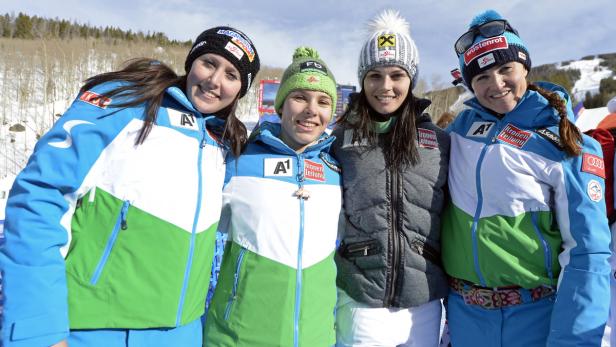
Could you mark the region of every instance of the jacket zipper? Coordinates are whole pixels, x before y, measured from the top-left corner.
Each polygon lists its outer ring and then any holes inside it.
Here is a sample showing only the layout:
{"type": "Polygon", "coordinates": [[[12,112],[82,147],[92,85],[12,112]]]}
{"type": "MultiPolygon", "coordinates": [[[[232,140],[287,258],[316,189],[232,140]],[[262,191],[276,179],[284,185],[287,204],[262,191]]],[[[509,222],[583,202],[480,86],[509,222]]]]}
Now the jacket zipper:
{"type": "Polygon", "coordinates": [[[183,307],[189,280],[195,244],[196,230],[198,225],[199,215],[201,208],[203,184],[202,169],[202,165],[203,149],[206,144],[206,132],[207,132],[205,119],[202,117],[202,135],[200,142],[198,153],[197,171],[198,179],[197,200],[193,223],[191,234],[188,256],[186,264],[183,282],[179,300],[175,326],[180,326],[181,322],[183,307]]]}
{"type": "Polygon", "coordinates": [[[105,266],[112,249],[114,245],[120,230],[126,230],[128,226],[127,223],[127,217],[128,209],[130,205],[130,201],[124,201],[122,205],[121,210],[111,234],[108,239],[107,244],[99,262],[91,278],[90,283],[91,285],[95,285],[98,281],[105,266]]]}
{"type": "MultiPolygon", "coordinates": [[[[302,275],[302,262],[303,248],[304,226],[304,198],[298,196],[300,207],[300,225],[298,245],[296,280],[295,299],[294,332],[294,347],[299,347],[299,325],[300,311],[301,297],[302,275]]],[[[304,188],[304,180],[303,155],[297,155],[297,162],[298,171],[296,177],[298,182],[298,186],[300,190],[304,188]]]]}
{"type": "Polygon", "coordinates": [[[231,294],[229,298],[225,310],[224,319],[228,321],[232,305],[235,301],[237,294],[237,290],[239,281],[241,266],[243,262],[245,251],[246,253],[246,248],[242,247],[238,256],[236,264],[236,268],[234,277],[234,281],[231,294]]]}
{"type": "Polygon", "coordinates": [[[533,225],[535,232],[541,243],[544,251],[544,255],[545,259],[544,260],[547,274],[551,282],[553,280],[553,276],[551,256],[551,251],[548,243],[541,232],[538,223],[538,212],[534,210],[531,214],[532,225],[533,225]]]}
{"type": "Polygon", "coordinates": [[[480,268],[478,254],[478,245],[477,226],[481,214],[483,203],[483,196],[481,186],[481,169],[483,161],[489,145],[493,144],[495,143],[500,132],[500,122],[496,122],[494,135],[489,143],[486,143],[482,149],[478,159],[475,172],[476,178],[476,188],[478,201],[471,228],[473,256],[475,272],[479,279],[481,285],[485,287],[486,283],[480,268]]]}
{"type": "Polygon", "coordinates": [[[391,225],[390,235],[392,244],[392,263],[391,274],[388,279],[388,283],[385,304],[387,308],[392,305],[396,294],[395,288],[398,276],[398,268],[400,264],[400,247],[398,225],[398,188],[399,184],[398,179],[398,173],[391,169],[390,168],[391,183],[390,187],[391,203],[390,207],[391,225]]]}

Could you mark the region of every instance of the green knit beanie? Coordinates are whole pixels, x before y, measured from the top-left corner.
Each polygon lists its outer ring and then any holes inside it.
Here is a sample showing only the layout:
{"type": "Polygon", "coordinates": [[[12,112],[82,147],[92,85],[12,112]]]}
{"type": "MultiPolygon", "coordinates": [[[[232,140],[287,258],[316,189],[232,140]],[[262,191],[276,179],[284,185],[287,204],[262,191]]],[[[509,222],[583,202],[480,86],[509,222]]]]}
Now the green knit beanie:
{"type": "Polygon", "coordinates": [[[295,51],[293,57],[293,61],[290,66],[286,69],[282,77],[275,101],[275,110],[280,116],[282,113],[282,107],[286,98],[290,92],[300,89],[319,91],[326,93],[332,98],[332,117],[335,112],[337,97],[337,92],[335,78],[324,62],[319,58],[319,54],[315,49],[308,47],[298,47],[295,51]]]}

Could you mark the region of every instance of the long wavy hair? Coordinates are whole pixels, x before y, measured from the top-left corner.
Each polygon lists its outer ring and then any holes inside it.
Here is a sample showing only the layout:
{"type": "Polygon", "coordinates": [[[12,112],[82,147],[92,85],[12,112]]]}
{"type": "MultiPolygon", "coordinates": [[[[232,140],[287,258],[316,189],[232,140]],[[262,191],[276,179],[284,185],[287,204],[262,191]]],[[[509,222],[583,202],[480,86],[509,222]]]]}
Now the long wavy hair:
{"type": "MultiPolygon", "coordinates": [[[[136,58],[126,62],[124,67],[120,70],[96,75],[85,80],[85,84],[81,87],[80,92],[84,92],[103,83],[113,81],[122,81],[127,83],[110,91],[104,93],[104,97],[124,96],[130,100],[113,106],[121,108],[132,107],[145,104],[145,121],[136,140],[136,146],[144,143],[157,119],[158,111],[163,101],[166,89],[170,87],[175,86],[185,92],[187,75],[178,76],[169,66],[156,60],[145,58],[136,58]]],[[[233,154],[238,156],[246,143],[247,137],[247,131],[245,125],[235,115],[240,93],[228,107],[214,113],[218,117],[225,120],[224,127],[210,129],[219,142],[229,147],[233,154]]]]}
{"type": "Polygon", "coordinates": [[[579,130],[568,118],[567,110],[565,102],[557,93],[546,90],[532,83],[528,83],[526,87],[530,90],[535,91],[547,99],[550,105],[551,106],[556,109],[560,117],[559,126],[559,133],[564,151],[569,156],[577,156],[581,154],[581,149],[580,144],[582,141],[582,136],[579,130]]]}
{"type": "MultiPolygon", "coordinates": [[[[416,165],[420,161],[416,141],[417,143],[416,119],[419,111],[417,105],[418,98],[413,95],[409,86],[409,92],[403,103],[393,115],[397,117],[392,129],[384,135],[383,139],[384,143],[383,149],[385,157],[386,167],[398,170],[410,165],[416,165]]],[[[371,115],[377,113],[369,104],[367,98],[363,89],[357,94],[353,95],[349,107],[343,115],[337,120],[337,124],[342,125],[347,128],[353,129],[353,135],[352,142],[358,142],[367,141],[370,146],[376,146],[379,138],[373,123],[375,121],[371,115]]]]}

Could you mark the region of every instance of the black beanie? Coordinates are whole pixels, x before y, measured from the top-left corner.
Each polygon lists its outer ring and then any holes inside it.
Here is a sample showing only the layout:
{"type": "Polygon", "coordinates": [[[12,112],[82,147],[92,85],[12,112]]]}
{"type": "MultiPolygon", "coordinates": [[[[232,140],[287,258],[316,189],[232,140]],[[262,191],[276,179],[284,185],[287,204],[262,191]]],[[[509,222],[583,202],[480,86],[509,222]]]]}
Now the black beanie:
{"type": "Polygon", "coordinates": [[[188,74],[195,59],[204,54],[209,53],[213,53],[222,56],[234,65],[238,70],[240,74],[242,87],[239,94],[240,99],[246,94],[260,68],[260,63],[257,51],[252,42],[244,33],[234,28],[224,26],[220,26],[205,30],[195,40],[185,62],[185,70],[188,74]]]}

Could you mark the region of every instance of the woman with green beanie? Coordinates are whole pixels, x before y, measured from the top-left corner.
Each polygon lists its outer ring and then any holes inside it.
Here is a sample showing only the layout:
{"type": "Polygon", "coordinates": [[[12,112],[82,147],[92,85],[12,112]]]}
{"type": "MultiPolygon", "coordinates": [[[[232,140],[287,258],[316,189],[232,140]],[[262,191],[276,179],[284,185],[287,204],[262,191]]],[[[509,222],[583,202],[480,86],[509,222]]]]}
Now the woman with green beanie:
{"type": "Polygon", "coordinates": [[[268,346],[330,346],[335,343],[334,316],[336,297],[334,252],[336,244],[341,203],[341,194],[339,168],[328,152],[333,139],[324,133],[334,111],[336,103],[336,84],[333,75],[314,49],[301,47],[295,51],[292,64],[285,70],[275,101],[275,108],[281,119],[280,124],[264,123],[252,133],[245,151],[238,157],[229,154],[223,193],[223,209],[218,231],[227,232],[229,241],[226,245],[218,282],[208,313],[204,334],[204,346],[268,346]]]}

